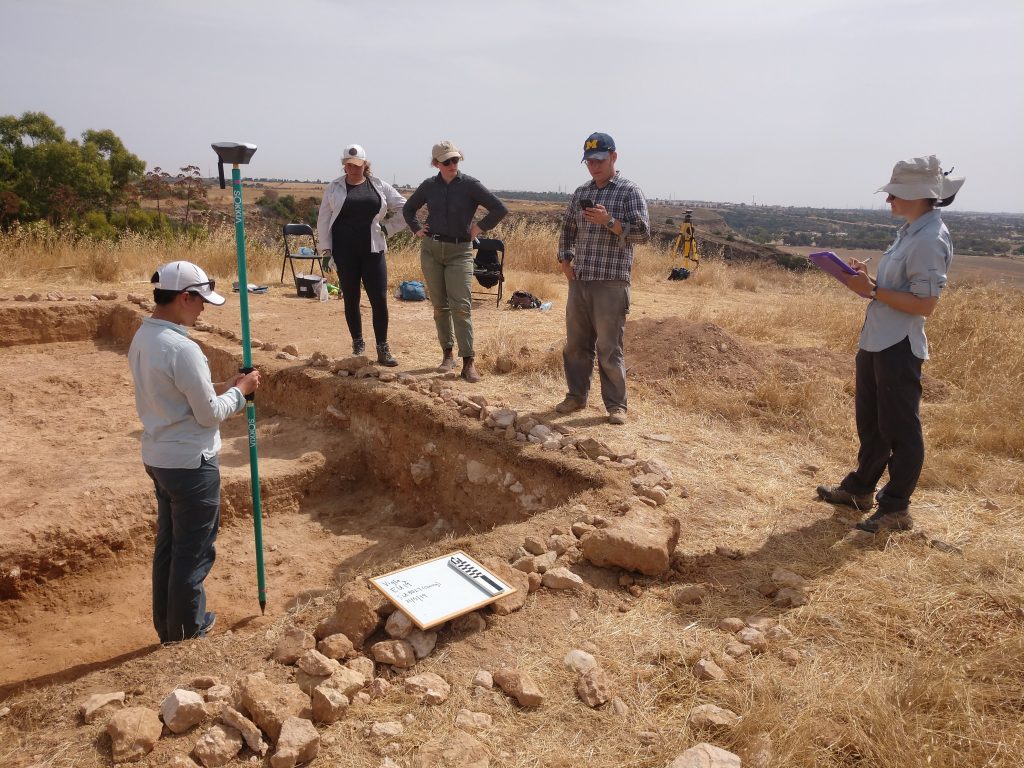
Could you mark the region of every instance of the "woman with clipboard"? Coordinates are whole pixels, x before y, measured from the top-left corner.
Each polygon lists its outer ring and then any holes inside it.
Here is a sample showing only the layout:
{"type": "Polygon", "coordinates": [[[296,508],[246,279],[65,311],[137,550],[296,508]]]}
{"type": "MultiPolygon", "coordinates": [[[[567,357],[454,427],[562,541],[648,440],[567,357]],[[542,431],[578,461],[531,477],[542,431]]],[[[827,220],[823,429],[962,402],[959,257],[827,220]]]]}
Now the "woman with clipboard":
{"type": "Polygon", "coordinates": [[[881,258],[875,279],[867,273],[866,263],[852,258],[850,265],[856,273],[844,280],[848,289],[871,300],[867,309],[856,358],[856,423],[860,444],[856,468],[837,485],[817,487],[818,498],[867,512],[877,499],[876,512],[855,527],[873,534],[883,530],[908,530],[914,525],[908,508],[923,465],[924,445],[920,416],[922,362],[929,358],[924,320],[935,310],[953,255],[949,233],[937,209],[950,205],[965,179],[948,177],[934,155],[896,163],[889,183],[877,191],[886,191],[893,216],[906,219],[894,242],[881,258]],[[888,467],[889,480],[875,495],[875,486],[888,467]]]}

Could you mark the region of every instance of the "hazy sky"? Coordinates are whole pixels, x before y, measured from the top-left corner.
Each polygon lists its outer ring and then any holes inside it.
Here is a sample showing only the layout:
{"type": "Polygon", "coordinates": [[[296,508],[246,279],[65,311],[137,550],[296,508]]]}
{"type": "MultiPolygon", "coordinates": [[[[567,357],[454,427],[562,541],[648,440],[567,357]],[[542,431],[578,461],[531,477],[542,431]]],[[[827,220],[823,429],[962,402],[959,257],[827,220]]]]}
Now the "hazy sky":
{"type": "Polygon", "coordinates": [[[619,148],[618,168],[653,197],[840,207],[878,207],[883,195],[873,195],[899,159],[933,153],[967,179],[956,206],[967,210],[1024,211],[1024,0],[633,0],[418,1],[260,0],[2,0],[0,115],[44,110],[73,137],[88,129],[110,128],[145,162],[175,171],[190,162],[215,173],[214,141],[249,141],[260,147],[244,175],[312,179],[338,176],[340,149],[349,142],[364,144],[379,176],[414,185],[430,174],[429,147],[442,137],[454,140],[466,155],[464,170],[494,189],[571,190],[588,178],[579,161],[584,138],[595,129],[612,134],[619,148]]]}

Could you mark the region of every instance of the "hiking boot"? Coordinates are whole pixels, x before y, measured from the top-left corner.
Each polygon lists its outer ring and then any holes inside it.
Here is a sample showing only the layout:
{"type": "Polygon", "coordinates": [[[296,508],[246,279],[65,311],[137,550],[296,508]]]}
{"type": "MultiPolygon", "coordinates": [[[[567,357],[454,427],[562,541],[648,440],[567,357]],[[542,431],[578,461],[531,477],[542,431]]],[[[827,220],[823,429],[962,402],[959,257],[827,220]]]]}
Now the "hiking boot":
{"type": "Polygon", "coordinates": [[[454,370],[455,366],[455,361],[452,348],[445,348],[443,351],[443,358],[436,370],[440,373],[446,373],[454,370]]]}
{"type": "Polygon", "coordinates": [[[870,510],[873,504],[873,494],[853,494],[837,485],[820,485],[816,490],[819,498],[831,504],[848,506],[863,512],[870,510]]]}
{"type": "Polygon", "coordinates": [[[394,367],[398,365],[398,361],[391,354],[388,343],[387,342],[376,345],[377,353],[377,360],[378,364],[390,367],[394,367]]]}
{"type": "Polygon", "coordinates": [[[609,424],[618,425],[622,425],[626,423],[627,419],[627,413],[625,409],[619,408],[613,408],[609,410],[608,421],[609,424]]]}
{"type": "Polygon", "coordinates": [[[469,383],[476,383],[480,381],[482,377],[475,368],[473,357],[463,358],[463,365],[461,373],[461,377],[469,383]]]}
{"type": "Polygon", "coordinates": [[[555,406],[554,409],[557,413],[564,414],[572,413],[576,411],[581,410],[585,407],[585,403],[582,402],[571,396],[566,396],[564,400],[555,406]]]}
{"type": "Polygon", "coordinates": [[[365,342],[362,338],[353,339],[353,355],[358,356],[363,355],[365,351],[365,342]]]}
{"type": "Polygon", "coordinates": [[[886,512],[879,510],[870,517],[856,524],[855,528],[872,534],[876,534],[883,530],[903,531],[910,530],[913,526],[913,519],[906,510],[891,512],[886,512]]]}

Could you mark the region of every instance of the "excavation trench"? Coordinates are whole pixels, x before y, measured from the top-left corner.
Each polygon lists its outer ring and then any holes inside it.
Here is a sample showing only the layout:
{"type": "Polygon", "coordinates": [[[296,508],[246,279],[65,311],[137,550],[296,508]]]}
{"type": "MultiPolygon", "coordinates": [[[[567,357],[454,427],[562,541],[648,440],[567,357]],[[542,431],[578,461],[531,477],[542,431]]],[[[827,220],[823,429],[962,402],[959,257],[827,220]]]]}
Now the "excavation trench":
{"type": "MultiPolygon", "coordinates": [[[[6,414],[0,458],[0,586],[0,693],[27,683],[64,679],[151,650],[156,639],[149,618],[149,567],[155,518],[152,488],[140,462],[133,386],[125,355],[142,315],[133,304],[96,303],[29,304],[0,308],[0,401],[6,414]]],[[[450,534],[483,533],[564,503],[568,498],[602,484],[599,473],[564,457],[523,449],[397,385],[334,376],[326,370],[269,359],[255,359],[267,375],[257,397],[257,425],[270,617],[356,573],[381,572],[450,534]]],[[[210,603],[225,626],[237,630],[262,623],[257,604],[246,425],[243,417],[234,417],[222,427],[222,520],[217,563],[207,583],[210,603]]],[[[238,346],[216,335],[196,332],[216,379],[226,378],[241,362],[238,346]]]]}

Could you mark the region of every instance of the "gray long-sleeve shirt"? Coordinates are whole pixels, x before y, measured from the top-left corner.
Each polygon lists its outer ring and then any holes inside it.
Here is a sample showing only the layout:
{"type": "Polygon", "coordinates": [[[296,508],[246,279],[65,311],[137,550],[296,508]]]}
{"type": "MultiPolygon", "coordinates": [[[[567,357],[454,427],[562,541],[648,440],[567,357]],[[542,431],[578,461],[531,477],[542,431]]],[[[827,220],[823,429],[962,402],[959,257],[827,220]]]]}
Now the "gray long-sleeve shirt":
{"type": "Polygon", "coordinates": [[[484,207],[488,212],[477,224],[484,232],[496,226],[508,213],[506,206],[477,179],[460,172],[451,182],[446,184],[439,173],[421,183],[402,209],[404,217],[411,231],[417,233],[423,227],[416,216],[422,206],[427,205],[428,211],[426,225],[430,234],[470,241],[469,230],[478,205],[484,207]]]}

